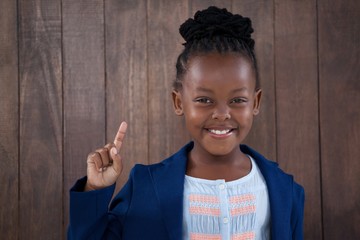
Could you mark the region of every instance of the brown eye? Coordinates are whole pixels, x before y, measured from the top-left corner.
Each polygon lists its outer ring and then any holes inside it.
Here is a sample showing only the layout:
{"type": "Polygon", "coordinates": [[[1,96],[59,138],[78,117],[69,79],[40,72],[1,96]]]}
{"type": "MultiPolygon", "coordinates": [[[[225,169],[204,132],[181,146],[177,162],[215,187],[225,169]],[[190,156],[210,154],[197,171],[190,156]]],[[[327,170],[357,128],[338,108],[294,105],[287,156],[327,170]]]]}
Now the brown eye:
{"type": "Polygon", "coordinates": [[[233,103],[238,104],[247,102],[247,100],[243,98],[236,98],[232,99],[230,103],[233,103]]]}
{"type": "Polygon", "coordinates": [[[198,98],[194,100],[195,102],[205,104],[209,104],[213,102],[208,98],[198,98]]]}

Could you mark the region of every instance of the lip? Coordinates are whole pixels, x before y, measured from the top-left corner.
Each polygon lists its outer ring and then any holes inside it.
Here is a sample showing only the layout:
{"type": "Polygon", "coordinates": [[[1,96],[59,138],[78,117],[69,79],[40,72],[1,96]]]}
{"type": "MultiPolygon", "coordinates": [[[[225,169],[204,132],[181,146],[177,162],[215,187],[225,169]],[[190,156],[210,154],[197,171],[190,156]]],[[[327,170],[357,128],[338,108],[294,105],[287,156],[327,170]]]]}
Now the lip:
{"type": "Polygon", "coordinates": [[[208,125],[205,127],[203,127],[207,130],[211,129],[216,130],[221,130],[219,131],[226,130],[234,130],[238,128],[231,125],[208,125]]]}
{"type": "Polygon", "coordinates": [[[236,130],[236,128],[227,126],[209,126],[211,127],[206,127],[205,129],[209,135],[215,138],[226,138],[232,135],[234,130],[236,130]]]}

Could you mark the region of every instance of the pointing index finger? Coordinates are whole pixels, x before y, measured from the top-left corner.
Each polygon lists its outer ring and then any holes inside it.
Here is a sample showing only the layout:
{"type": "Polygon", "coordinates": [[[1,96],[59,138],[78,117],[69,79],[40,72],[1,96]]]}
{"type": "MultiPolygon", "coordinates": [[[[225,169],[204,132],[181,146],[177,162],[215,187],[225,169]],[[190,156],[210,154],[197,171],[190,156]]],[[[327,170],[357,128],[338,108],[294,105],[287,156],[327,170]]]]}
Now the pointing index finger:
{"type": "Polygon", "coordinates": [[[126,133],[127,127],[127,123],[125,122],[123,122],[121,123],[115,138],[114,143],[116,147],[117,151],[119,151],[121,147],[122,143],[123,140],[126,133]]]}

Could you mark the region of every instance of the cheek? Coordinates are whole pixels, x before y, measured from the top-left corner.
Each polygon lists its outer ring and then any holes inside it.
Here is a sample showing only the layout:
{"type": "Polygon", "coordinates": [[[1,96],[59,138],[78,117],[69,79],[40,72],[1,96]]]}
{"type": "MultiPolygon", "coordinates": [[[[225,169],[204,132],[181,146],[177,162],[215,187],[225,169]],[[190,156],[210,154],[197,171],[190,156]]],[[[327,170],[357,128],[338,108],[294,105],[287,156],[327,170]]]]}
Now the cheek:
{"type": "Polygon", "coordinates": [[[199,114],[199,112],[194,109],[188,109],[188,110],[184,112],[184,117],[185,115],[186,122],[193,124],[199,124],[199,121],[200,123],[202,119],[201,118],[201,114],[199,114]]]}
{"type": "Polygon", "coordinates": [[[251,108],[246,108],[239,112],[235,115],[233,115],[234,119],[235,117],[236,119],[242,127],[246,128],[247,127],[251,127],[253,120],[254,117],[253,113],[253,109],[251,108]]]}
{"type": "Polygon", "coordinates": [[[189,107],[185,109],[184,110],[184,115],[187,126],[191,128],[198,127],[202,127],[207,120],[208,120],[209,116],[208,117],[208,112],[201,109],[198,109],[194,107],[189,107]]]}

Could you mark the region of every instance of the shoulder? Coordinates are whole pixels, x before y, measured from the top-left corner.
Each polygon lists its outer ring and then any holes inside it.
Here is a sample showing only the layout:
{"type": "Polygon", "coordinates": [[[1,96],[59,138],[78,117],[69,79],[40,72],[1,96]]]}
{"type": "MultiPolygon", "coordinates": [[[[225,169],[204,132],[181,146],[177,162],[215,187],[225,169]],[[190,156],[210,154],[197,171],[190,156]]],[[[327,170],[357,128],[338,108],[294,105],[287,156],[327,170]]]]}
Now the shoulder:
{"type": "Polygon", "coordinates": [[[275,171],[279,174],[283,174],[288,175],[280,169],[278,163],[268,159],[255,150],[250,147],[246,145],[240,145],[240,148],[243,153],[248,155],[252,157],[255,161],[259,168],[260,168],[261,172],[266,171],[275,171]]]}
{"type": "Polygon", "coordinates": [[[288,184],[292,185],[293,189],[293,191],[298,192],[303,192],[303,188],[299,184],[294,181],[294,179],[293,175],[287,173],[282,170],[279,166],[279,164],[266,158],[258,152],[246,145],[241,145],[240,147],[243,153],[250,155],[255,161],[261,172],[264,176],[267,182],[270,181],[276,180],[288,185],[289,186],[288,184]]]}

